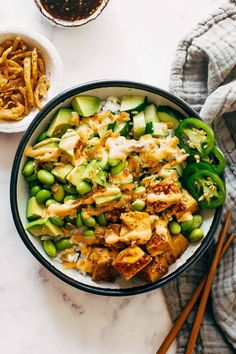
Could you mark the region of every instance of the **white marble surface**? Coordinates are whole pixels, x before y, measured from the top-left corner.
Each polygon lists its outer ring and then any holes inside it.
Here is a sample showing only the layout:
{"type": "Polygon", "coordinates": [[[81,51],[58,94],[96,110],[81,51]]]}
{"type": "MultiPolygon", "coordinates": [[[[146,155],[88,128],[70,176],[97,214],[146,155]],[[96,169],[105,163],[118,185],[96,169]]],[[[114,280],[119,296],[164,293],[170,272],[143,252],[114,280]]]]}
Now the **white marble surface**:
{"type": "MultiPolygon", "coordinates": [[[[9,203],[9,184],[11,168],[15,150],[23,134],[0,134],[0,193],[1,199],[0,216],[1,224],[0,247],[0,347],[2,353],[13,354],[40,354],[44,352],[52,354],[101,354],[105,353],[116,354],[151,354],[155,352],[171,325],[167,308],[161,290],[157,290],[147,294],[126,298],[114,298],[100,297],[82,292],[65,285],[46,270],[34,259],[22,242],[17,234],[12,220],[9,203]]],[[[9,0],[0,2],[0,17],[1,25],[21,25],[42,32],[57,46],[64,63],[64,72],[63,89],[91,80],[105,78],[130,79],[146,82],[167,89],[170,67],[173,60],[177,42],[199,20],[223,2],[223,0],[150,0],[146,1],[136,0],[112,0],[102,15],[95,21],[83,27],[72,30],[58,29],[45,22],[38,12],[32,0],[9,0]]],[[[175,353],[174,344],[168,352],[175,353]]]]}

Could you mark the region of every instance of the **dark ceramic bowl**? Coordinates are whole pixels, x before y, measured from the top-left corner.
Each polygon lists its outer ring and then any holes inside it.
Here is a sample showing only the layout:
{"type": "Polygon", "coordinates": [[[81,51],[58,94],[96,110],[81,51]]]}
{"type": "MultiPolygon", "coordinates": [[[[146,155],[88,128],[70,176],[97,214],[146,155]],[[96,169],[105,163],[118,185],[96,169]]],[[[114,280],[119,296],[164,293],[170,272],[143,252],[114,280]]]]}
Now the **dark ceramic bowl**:
{"type": "Polygon", "coordinates": [[[212,241],[220,219],[222,207],[212,210],[206,210],[202,212],[203,220],[202,226],[205,236],[203,240],[196,244],[192,244],[176,262],[169,267],[169,272],[162,278],[153,284],[145,283],[143,281],[136,279],[126,282],[119,278],[113,283],[99,282],[92,281],[90,277],[81,275],[77,270],[64,270],[60,263],[52,260],[45,254],[39,241],[25,230],[24,226],[27,222],[25,213],[28,194],[28,187],[21,172],[26,160],[23,154],[25,148],[27,144],[32,144],[41,131],[45,130],[55,112],[60,108],[69,104],[72,98],[79,94],[85,94],[98,96],[103,99],[109,96],[136,95],[143,95],[147,96],[149,100],[159,105],[168,105],[181,112],[184,116],[188,116],[200,118],[198,114],[187,104],[175,96],[158,88],[144,84],[134,82],[120,81],[97,81],[78,86],[65,91],[54,98],[39,112],[27,130],[20,143],[16,153],[13,165],[11,179],[10,193],[12,213],[18,233],[29,250],[39,261],[43,265],[54,274],[67,283],[79,289],[100,295],[117,296],[123,296],[139,294],[147,292],[162,286],[178,276],[196,262],[207,249],[212,241]]]}
{"type": "Polygon", "coordinates": [[[60,27],[67,28],[72,28],[81,26],[97,18],[102,12],[107,5],[109,1],[110,0],[103,0],[101,4],[94,13],[93,12],[90,16],[80,20],[67,21],[62,19],[56,18],[46,11],[41,2],[41,0],[34,0],[34,1],[42,16],[51,23],[60,27]]]}

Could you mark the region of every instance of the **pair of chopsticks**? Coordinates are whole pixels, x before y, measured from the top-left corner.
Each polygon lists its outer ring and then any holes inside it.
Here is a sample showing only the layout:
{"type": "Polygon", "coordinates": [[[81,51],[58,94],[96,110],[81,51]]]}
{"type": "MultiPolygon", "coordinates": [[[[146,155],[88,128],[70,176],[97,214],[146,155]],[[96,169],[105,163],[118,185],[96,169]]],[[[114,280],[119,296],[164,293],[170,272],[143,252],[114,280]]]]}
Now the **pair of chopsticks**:
{"type": "Polygon", "coordinates": [[[231,217],[230,213],[228,212],[226,217],[225,222],[220,234],[217,246],[215,253],[209,272],[202,280],[196,289],[191,299],[187,304],[173,326],[160,347],[156,353],[157,354],[165,354],[180,330],[193,308],[201,294],[202,294],[201,300],[196,314],[191,332],[189,338],[186,349],[185,354],[193,354],[195,344],[197,339],[205,309],[217,266],[229,247],[234,238],[234,234],[232,232],[224,244],[224,242],[230,225],[231,217]]]}

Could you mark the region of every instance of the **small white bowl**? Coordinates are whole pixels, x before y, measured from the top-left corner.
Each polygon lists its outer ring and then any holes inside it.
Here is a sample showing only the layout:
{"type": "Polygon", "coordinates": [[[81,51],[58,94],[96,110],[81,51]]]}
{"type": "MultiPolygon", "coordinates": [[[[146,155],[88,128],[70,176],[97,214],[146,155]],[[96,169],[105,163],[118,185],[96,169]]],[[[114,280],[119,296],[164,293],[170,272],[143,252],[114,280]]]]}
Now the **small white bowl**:
{"type": "Polygon", "coordinates": [[[88,17],[80,20],[69,21],[53,17],[49,12],[47,12],[43,5],[42,5],[40,0],[34,0],[34,1],[40,12],[44,17],[44,18],[52,24],[63,28],[73,28],[78,27],[84,25],[89,22],[96,19],[102,12],[107,5],[109,1],[110,0],[103,0],[101,4],[94,13],[88,17]]]}
{"type": "MultiPolygon", "coordinates": [[[[63,66],[61,58],[57,50],[51,42],[45,37],[41,34],[30,29],[26,29],[19,27],[0,28],[0,43],[7,39],[15,38],[16,36],[20,36],[30,47],[34,47],[38,48],[41,52],[45,63],[46,72],[47,76],[50,81],[50,87],[46,98],[41,101],[43,106],[49,101],[56,95],[60,92],[61,82],[63,70],[63,66]]],[[[39,109],[33,108],[28,115],[21,120],[17,121],[10,121],[0,120],[0,132],[11,133],[25,131],[34,118],[38,112],[39,109]]]]}

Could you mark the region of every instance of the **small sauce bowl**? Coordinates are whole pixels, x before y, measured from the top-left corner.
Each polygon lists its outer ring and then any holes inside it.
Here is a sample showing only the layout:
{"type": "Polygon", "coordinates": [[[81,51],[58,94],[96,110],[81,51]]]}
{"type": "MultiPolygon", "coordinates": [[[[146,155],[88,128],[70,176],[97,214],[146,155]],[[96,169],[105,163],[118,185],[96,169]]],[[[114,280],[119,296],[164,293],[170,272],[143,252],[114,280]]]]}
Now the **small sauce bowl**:
{"type": "MultiPolygon", "coordinates": [[[[100,1],[93,12],[88,16],[70,20],[71,19],[66,19],[60,18],[54,15],[53,16],[53,11],[50,11],[46,9],[44,4],[42,0],[34,0],[35,3],[38,8],[43,16],[51,23],[60,27],[67,28],[79,27],[93,20],[99,16],[106,6],[108,4],[109,0],[104,0],[100,1]]],[[[55,4],[59,2],[59,0],[55,0],[55,4]]],[[[79,1],[83,2],[83,0],[79,1]]]]}

